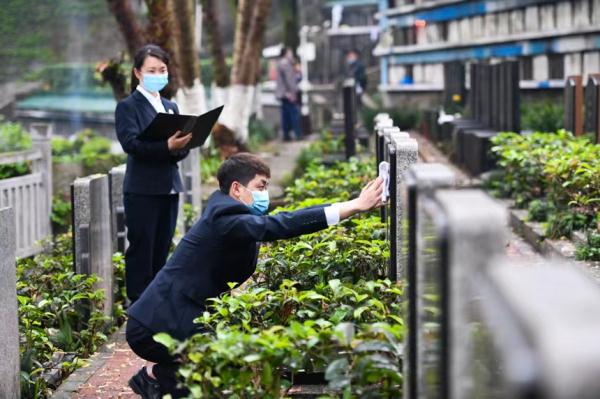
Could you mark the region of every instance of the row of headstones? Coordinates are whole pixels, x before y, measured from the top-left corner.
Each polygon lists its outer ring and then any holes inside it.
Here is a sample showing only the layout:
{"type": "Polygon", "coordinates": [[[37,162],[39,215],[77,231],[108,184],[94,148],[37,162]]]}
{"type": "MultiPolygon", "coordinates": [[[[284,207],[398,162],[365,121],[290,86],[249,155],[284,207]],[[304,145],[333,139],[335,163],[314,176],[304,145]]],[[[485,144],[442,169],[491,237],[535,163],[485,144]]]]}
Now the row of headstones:
{"type": "Polygon", "coordinates": [[[565,129],[572,132],[576,136],[580,136],[584,134],[590,134],[595,138],[595,142],[600,144],[600,74],[590,74],[584,90],[582,77],[578,75],[568,77],[565,84],[564,98],[565,108],[565,129]]]}
{"type": "MultiPolygon", "coordinates": [[[[95,274],[100,278],[99,287],[106,292],[104,308],[106,314],[110,315],[113,303],[112,291],[113,283],[112,279],[113,273],[112,254],[116,252],[125,253],[127,246],[124,205],[123,200],[123,183],[127,165],[121,165],[111,169],[108,175],[98,174],[76,179],[72,185],[71,193],[73,230],[74,270],[81,274],[95,274]]],[[[184,232],[184,214],[182,207],[184,203],[190,204],[198,211],[201,207],[201,190],[198,149],[194,149],[182,163],[182,179],[186,190],[180,203],[178,226],[179,232],[184,232]]]]}
{"type": "Polygon", "coordinates": [[[390,254],[389,278],[404,281],[407,304],[407,327],[404,362],[404,390],[406,398],[587,398],[598,397],[600,393],[600,340],[600,315],[596,310],[600,304],[600,288],[590,277],[574,266],[551,261],[536,265],[526,260],[510,260],[505,257],[508,217],[504,207],[480,190],[454,188],[455,176],[445,165],[417,163],[417,146],[410,139],[391,132],[386,116],[379,114],[376,120],[376,134],[389,144],[376,154],[378,161],[389,159],[394,177],[390,176],[389,224],[390,254]]]}

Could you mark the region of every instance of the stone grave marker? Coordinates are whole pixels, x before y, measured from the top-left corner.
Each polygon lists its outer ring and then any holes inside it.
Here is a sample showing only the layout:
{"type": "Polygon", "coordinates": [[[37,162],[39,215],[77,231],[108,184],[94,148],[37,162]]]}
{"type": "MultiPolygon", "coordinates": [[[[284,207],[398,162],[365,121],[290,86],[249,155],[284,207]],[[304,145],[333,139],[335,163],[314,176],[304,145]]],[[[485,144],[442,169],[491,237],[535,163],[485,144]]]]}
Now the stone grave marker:
{"type": "Polygon", "coordinates": [[[600,144],[600,74],[590,74],[588,80],[585,90],[585,121],[584,130],[586,134],[590,134],[595,138],[595,142],[600,144]]]}
{"type": "Polygon", "coordinates": [[[513,398],[517,399],[534,398],[600,398],[600,343],[597,338],[600,330],[600,316],[597,310],[600,299],[600,288],[585,272],[571,264],[549,261],[535,265],[525,262],[496,258],[485,272],[474,274],[469,281],[474,293],[469,316],[461,328],[468,340],[467,344],[453,347],[454,357],[460,359],[467,366],[459,377],[461,382],[454,398],[513,398]]]}
{"type": "Polygon", "coordinates": [[[416,355],[416,389],[418,397],[459,398],[455,394],[460,388],[461,381],[456,379],[465,373],[464,359],[453,359],[451,347],[465,344],[467,338],[461,329],[464,325],[471,296],[467,284],[471,275],[476,271],[487,267],[490,259],[504,251],[507,217],[504,207],[479,190],[452,190],[440,189],[429,195],[420,196],[417,206],[417,230],[416,253],[417,258],[416,281],[417,299],[416,303],[417,315],[415,329],[418,343],[416,355]]]}
{"type": "Polygon", "coordinates": [[[418,161],[418,145],[417,141],[408,137],[408,134],[397,133],[392,135],[388,150],[390,158],[390,197],[389,201],[390,213],[389,238],[390,236],[390,263],[388,273],[389,280],[396,281],[405,278],[406,261],[400,256],[400,251],[402,244],[407,238],[404,232],[404,215],[406,205],[400,195],[398,189],[403,183],[405,176],[405,172],[418,161]]]}
{"type": "Polygon", "coordinates": [[[565,130],[572,132],[575,136],[579,136],[583,134],[583,95],[582,78],[579,74],[573,76],[569,76],[566,80],[564,92],[565,116],[565,130]]]}
{"type": "Polygon", "coordinates": [[[109,183],[107,175],[97,174],[76,179],[72,185],[73,211],[73,228],[75,272],[82,274],[94,274],[100,277],[96,287],[105,291],[105,298],[103,311],[106,316],[112,316],[113,292],[113,274],[112,253],[113,243],[111,231],[111,208],[109,196],[109,183]]]}
{"type": "Polygon", "coordinates": [[[407,331],[405,335],[404,382],[404,391],[408,398],[416,398],[416,351],[418,344],[417,334],[415,329],[417,317],[417,291],[416,276],[417,254],[416,248],[417,232],[417,205],[420,195],[430,194],[438,188],[447,188],[455,185],[455,175],[446,165],[431,163],[417,163],[409,168],[404,179],[398,187],[398,194],[404,205],[403,220],[397,222],[403,224],[407,233],[407,237],[396,250],[398,259],[402,262],[406,259],[406,270],[405,277],[406,287],[405,299],[408,305],[407,314],[407,331]]]}
{"type": "Polygon", "coordinates": [[[20,399],[20,363],[17,292],[16,287],[16,225],[14,211],[10,208],[1,208],[0,213],[0,360],[0,371],[1,375],[0,382],[0,397],[8,399],[20,399]]]}
{"type": "Polygon", "coordinates": [[[356,155],[355,125],[356,123],[356,87],[354,79],[345,79],[343,86],[343,102],[344,112],[345,154],[346,158],[348,159],[356,155]]]}

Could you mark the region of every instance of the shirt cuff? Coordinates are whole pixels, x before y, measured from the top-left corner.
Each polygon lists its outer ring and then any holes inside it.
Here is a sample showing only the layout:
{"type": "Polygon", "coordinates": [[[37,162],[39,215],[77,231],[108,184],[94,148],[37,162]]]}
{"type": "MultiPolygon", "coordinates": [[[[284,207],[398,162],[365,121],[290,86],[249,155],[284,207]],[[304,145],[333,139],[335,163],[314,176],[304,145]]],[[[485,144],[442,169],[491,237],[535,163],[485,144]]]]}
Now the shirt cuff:
{"type": "Polygon", "coordinates": [[[339,204],[333,204],[324,208],[327,224],[328,226],[332,226],[338,224],[340,221],[340,219],[339,204]]]}

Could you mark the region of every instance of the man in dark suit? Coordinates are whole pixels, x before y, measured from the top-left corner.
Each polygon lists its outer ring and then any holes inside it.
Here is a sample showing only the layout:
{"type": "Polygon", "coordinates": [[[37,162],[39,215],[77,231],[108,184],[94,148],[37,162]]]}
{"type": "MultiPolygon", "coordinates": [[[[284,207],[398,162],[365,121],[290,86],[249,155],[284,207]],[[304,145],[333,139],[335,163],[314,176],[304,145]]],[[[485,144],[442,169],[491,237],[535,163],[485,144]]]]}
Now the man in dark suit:
{"type": "Polygon", "coordinates": [[[289,238],[322,230],[354,214],[375,208],[381,204],[382,179],[372,180],[355,200],[330,205],[311,207],[292,212],[280,213],[274,216],[265,216],[268,206],[268,194],[267,189],[270,170],[261,159],[251,154],[241,153],[233,156],[222,164],[217,175],[220,189],[212,194],[202,216],[184,237],[171,257],[139,299],[129,310],[126,337],[131,348],[139,356],[156,364],[151,368],[142,368],[130,381],[130,385],[136,393],[148,398],[158,398],[160,394],[170,393],[177,397],[175,374],[178,366],[176,359],[171,356],[165,347],[155,342],[152,338],[156,333],[165,332],[180,340],[190,337],[198,328],[192,321],[203,313],[206,299],[217,296],[229,290],[228,282],[242,283],[255,272],[258,254],[258,243],[289,238]]]}

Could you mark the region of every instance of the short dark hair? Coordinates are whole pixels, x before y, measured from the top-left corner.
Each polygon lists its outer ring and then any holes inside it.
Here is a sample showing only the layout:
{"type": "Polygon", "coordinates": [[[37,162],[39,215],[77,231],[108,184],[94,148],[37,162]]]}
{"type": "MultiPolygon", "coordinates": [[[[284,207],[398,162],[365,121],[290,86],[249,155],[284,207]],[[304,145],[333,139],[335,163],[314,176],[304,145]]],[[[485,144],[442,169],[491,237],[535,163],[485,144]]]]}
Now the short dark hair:
{"type": "Polygon", "coordinates": [[[162,61],[168,66],[170,62],[170,57],[168,53],[159,46],[154,44],[147,44],[140,48],[137,52],[134,58],[134,67],[139,70],[143,65],[146,59],[151,56],[156,58],[162,61]]]}
{"type": "Polygon", "coordinates": [[[271,177],[270,168],[264,161],[257,156],[249,153],[238,153],[225,160],[221,165],[217,173],[217,177],[220,189],[223,193],[228,194],[233,182],[237,181],[245,186],[257,175],[263,175],[269,178],[271,177]]]}
{"type": "MultiPolygon", "coordinates": [[[[154,44],[147,44],[140,48],[137,52],[134,58],[133,63],[133,67],[139,71],[147,58],[151,56],[156,58],[162,61],[168,66],[170,62],[170,57],[168,53],[163,49],[159,46],[154,44]]],[[[131,92],[133,93],[139,83],[139,81],[135,75],[135,74],[132,68],[131,75],[131,92]]]]}

